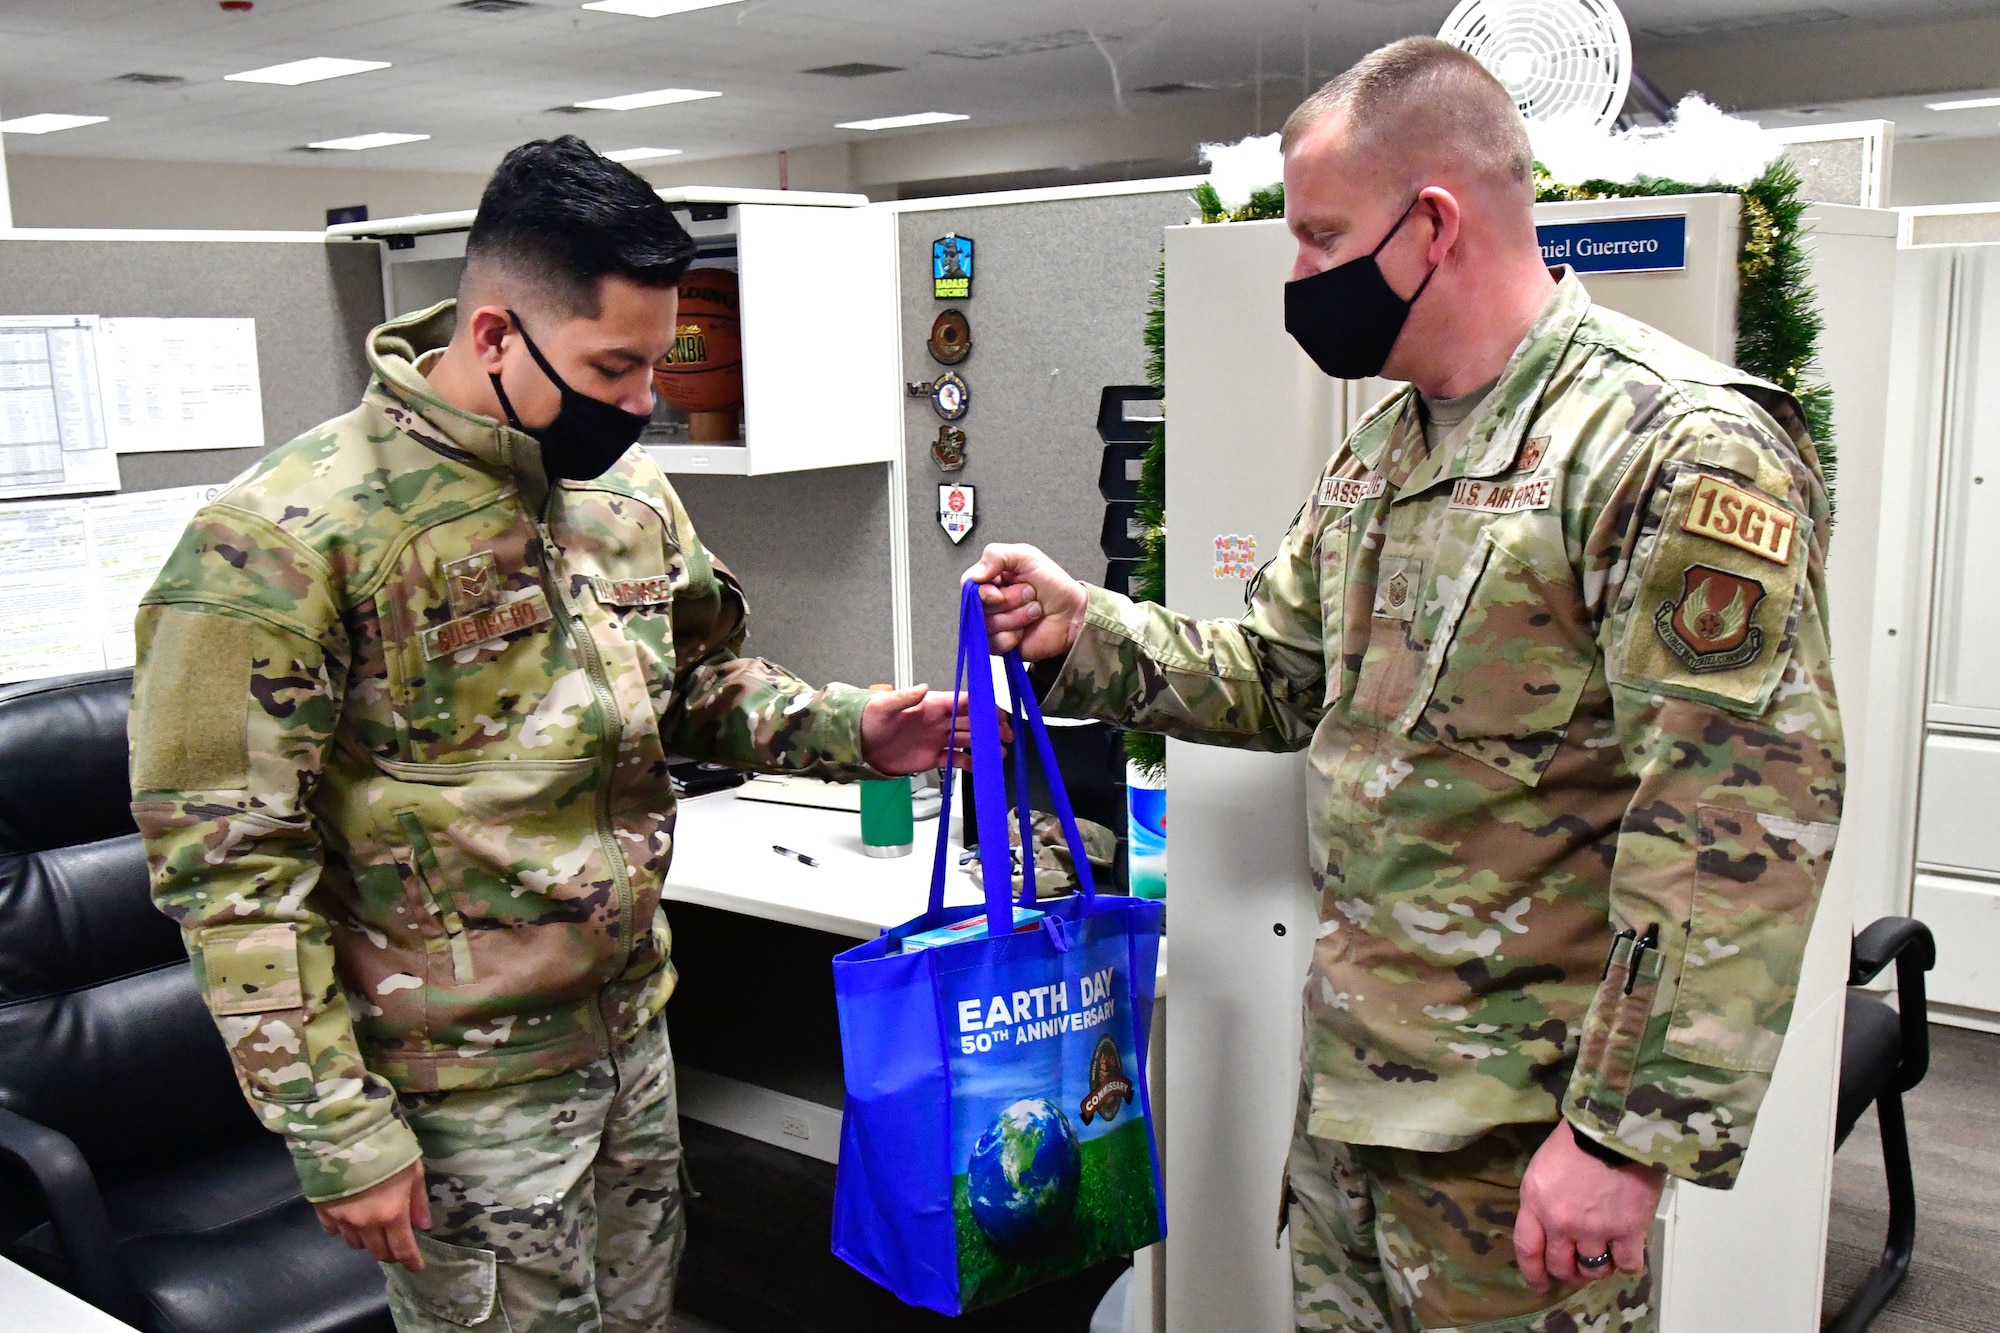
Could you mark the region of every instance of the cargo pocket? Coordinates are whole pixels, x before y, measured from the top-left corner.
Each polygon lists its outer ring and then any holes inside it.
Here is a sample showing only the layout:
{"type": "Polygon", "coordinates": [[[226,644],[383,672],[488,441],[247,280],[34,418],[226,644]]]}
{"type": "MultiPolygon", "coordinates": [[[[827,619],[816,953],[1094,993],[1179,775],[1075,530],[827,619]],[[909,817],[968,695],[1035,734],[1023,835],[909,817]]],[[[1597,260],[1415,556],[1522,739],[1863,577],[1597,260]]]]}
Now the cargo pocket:
{"type": "Polygon", "coordinates": [[[456,1328],[478,1328],[496,1333],[511,1329],[511,1321],[497,1300],[497,1257],[494,1251],[447,1244],[419,1231],[413,1234],[426,1267],[415,1274],[398,1265],[382,1265],[388,1277],[389,1304],[399,1333],[437,1333],[456,1328]]]}
{"type": "Polygon", "coordinates": [[[430,950],[434,944],[447,950],[451,957],[454,984],[465,985],[476,979],[473,960],[462,917],[449,893],[440,885],[440,871],[433,846],[415,811],[406,809],[397,814],[398,822],[408,842],[410,855],[409,870],[422,898],[424,910],[439,922],[443,939],[428,938],[426,946],[430,950]]]}
{"type": "Polygon", "coordinates": [[[306,1032],[308,1015],[300,976],[295,925],[290,923],[246,924],[201,928],[196,937],[206,1001],[217,1022],[235,1068],[251,1094],[260,1100],[291,1103],[312,1101],[316,1096],[306,1032]]]}
{"type": "MultiPolygon", "coordinates": [[[[1554,583],[1494,541],[1490,528],[1482,537],[1454,604],[1446,606],[1426,668],[1428,689],[1419,689],[1401,728],[1454,750],[1534,787],[1557,752],[1596,661],[1596,649],[1577,589],[1566,580],[1554,583]]],[[[1440,578],[1438,596],[1451,593],[1440,578]]]]}
{"type": "Polygon", "coordinates": [[[1838,830],[1835,824],[1804,822],[1732,807],[1697,806],[1697,850],[1694,892],[1675,1004],[1663,1047],[1669,1054],[1710,1067],[1760,1073],[1773,1071],[1789,1019],[1818,896],[1838,830]]]}

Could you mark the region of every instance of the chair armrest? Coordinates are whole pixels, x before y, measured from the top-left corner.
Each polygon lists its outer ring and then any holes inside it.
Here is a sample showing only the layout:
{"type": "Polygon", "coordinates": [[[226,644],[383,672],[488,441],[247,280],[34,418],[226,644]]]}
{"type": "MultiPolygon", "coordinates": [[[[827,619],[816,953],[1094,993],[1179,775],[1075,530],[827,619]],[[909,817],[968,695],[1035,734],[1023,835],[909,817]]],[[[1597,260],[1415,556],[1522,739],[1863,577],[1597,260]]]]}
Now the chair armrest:
{"type": "Polygon", "coordinates": [[[1928,927],[1916,919],[1904,917],[1885,917],[1874,922],[1859,933],[1853,943],[1849,985],[1862,985],[1871,981],[1892,961],[1897,962],[1900,970],[1906,957],[1924,972],[1935,966],[1935,944],[1928,927]]]}
{"type": "Polygon", "coordinates": [[[118,1258],[118,1249],[94,1175],[75,1143],[65,1135],[0,1106],[0,1157],[18,1163],[36,1183],[79,1289],[76,1294],[106,1313],[143,1328],[148,1324],[118,1258]]]}
{"type": "Polygon", "coordinates": [[[1925,924],[1912,918],[1887,916],[1868,925],[1853,941],[1849,985],[1866,984],[1893,961],[1896,965],[1902,1060],[1894,1083],[1899,1092],[1913,1089],[1927,1073],[1929,1053],[1926,989],[1923,974],[1935,966],[1936,952],[1933,935],[1925,924]]]}

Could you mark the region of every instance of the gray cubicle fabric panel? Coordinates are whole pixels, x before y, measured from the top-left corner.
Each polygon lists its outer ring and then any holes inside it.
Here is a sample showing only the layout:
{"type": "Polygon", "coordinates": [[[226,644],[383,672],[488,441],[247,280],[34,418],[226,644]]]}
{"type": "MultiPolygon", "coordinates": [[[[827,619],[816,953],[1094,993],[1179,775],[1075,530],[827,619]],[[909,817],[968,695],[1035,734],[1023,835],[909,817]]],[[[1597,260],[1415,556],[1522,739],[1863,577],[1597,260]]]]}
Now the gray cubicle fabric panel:
{"type": "MultiPolygon", "coordinates": [[[[94,314],[106,316],[252,317],[256,322],[266,444],[272,449],[309,428],[356,405],[367,378],[364,346],[367,331],[383,318],[379,250],[374,242],[329,244],[215,241],[0,240],[0,314],[94,314]]],[[[226,481],[254,462],[259,453],[245,449],[126,455],[120,459],[126,492],[226,481]]]]}
{"type": "Polygon", "coordinates": [[[704,543],[742,581],[751,610],[747,650],[776,661],[816,684],[835,679],[861,685],[893,679],[887,465],[872,464],[759,477],[682,475],[671,477],[704,543]]]}
{"type": "Polygon", "coordinates": [[[925,345],[934,319],[944,308],[960,308],[970,321],[973,351],[954,369],[969,386],[969,409],[958,425],[967,434],[967,466],[950,477],[938,470],[929,451],[941,423],[927,398],[910,397],[905,410],[913,645],[916,676],[942,686],[952,679],[959,575],[986,542],[1026,542],[1041,546],[1076,576],[1098,583],[1106,572],[1099,544],[1105,506],[1096,486],[1103,449],[1094,425],[1102,386],[1144,383],[1144,329],[1149,289],[1160,257],[1164,227],[1186,222],[1195,210],[1185,193],[1170,192],[902,213],[899,219],[905,380],[931,380],[948,368],[931,359],[925,345]],[[975,241],[973,294],[965,301],[936,301],[931,288],[931,242],[951,231],[975,241]],[[937,524],[937,486],[956,480],[976,487],[977,528],[956,547],[937,524]]]}

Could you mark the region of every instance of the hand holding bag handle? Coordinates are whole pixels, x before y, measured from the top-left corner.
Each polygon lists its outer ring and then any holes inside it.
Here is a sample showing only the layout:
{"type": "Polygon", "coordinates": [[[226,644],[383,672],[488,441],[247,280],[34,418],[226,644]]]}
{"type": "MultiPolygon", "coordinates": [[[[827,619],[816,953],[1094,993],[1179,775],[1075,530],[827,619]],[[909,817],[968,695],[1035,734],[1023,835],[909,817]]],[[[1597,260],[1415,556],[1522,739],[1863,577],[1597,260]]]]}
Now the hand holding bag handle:
{"type": "MultiPolygon", "coordinates": [[[[968,712],[974,803],[980,826],[989,830],[1006,830],[1006,782],[984,613],[975,582],[963,584],[954,689],[954,730],[958,700],[963,698],[968,712]]],[[[1021,907],[1032,907],[1036,900],[1033,846],[1025,748],[1032,734],[1054,806],[1072,854],[1081,895],[1088,903],[1096,898],[1094,878],[1054,756],[1053,746],[1018,649],[1006,655],[1005,666],[1012,696],[1016,746],[1016,794],[1023,852],[1021,907]]],[[[983,837],[979,850],[986,902],[988,935],[1009,933],[1013,920],[1009,892],[1013,872],[1006,838],[983,837]]],[[[932,916],[942,910],[949,849],[952,782],[944,782],[929,907],[932,916]]]]}

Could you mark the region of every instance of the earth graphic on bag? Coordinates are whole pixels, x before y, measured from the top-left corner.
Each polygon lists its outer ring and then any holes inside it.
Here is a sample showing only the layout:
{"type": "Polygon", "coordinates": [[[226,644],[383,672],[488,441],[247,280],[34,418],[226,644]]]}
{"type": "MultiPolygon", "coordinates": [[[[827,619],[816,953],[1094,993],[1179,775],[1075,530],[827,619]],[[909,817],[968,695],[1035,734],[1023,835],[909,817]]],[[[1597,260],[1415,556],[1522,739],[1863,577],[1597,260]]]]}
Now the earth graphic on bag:
{"type": "Polygon", "coordinates": [[[1020,1100],[1003,1110],[977,1140],[970,1159],[967,1184],[970,1209],[979,1228],[998,1248],[1028,1249],[1058,1233],[1068,1219],[1075,1203],[1080,1173],[1080,1149],[1076,1131],[1061,1109],[1045,1099],[1020,1100]]]}

